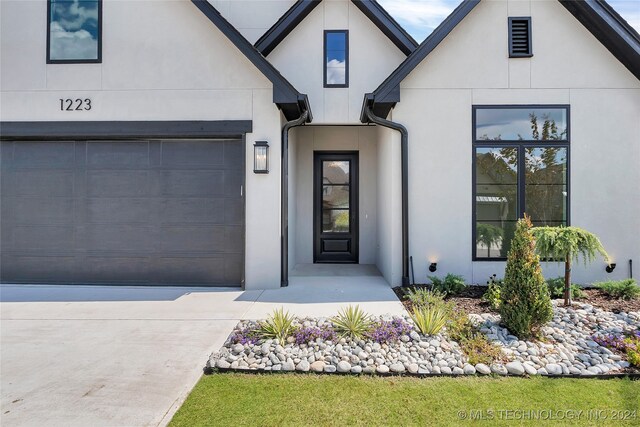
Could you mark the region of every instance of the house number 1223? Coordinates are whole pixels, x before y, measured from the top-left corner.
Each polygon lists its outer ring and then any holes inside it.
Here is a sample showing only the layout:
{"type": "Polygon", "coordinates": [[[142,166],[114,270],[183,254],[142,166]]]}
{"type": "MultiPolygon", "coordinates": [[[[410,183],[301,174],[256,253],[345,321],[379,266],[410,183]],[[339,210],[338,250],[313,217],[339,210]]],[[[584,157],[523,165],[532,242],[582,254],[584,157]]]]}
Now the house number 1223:
{"type": "Polygon", "coordinates": [[[81,98],[73,99],[68,98],[66,99],[59,99],[60,103],[60,111],[76,111],[91,110],[92,107],[90,98],[80,99],[81,98]]]}

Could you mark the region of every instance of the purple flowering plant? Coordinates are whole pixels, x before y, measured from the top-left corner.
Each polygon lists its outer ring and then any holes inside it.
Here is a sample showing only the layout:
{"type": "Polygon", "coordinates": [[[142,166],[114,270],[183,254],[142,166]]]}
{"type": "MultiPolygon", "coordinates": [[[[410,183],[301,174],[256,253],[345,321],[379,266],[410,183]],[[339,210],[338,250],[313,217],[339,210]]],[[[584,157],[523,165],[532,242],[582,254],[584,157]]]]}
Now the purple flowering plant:
{"type": "Polygon", "coordinates": [[[367,338],[379,343],[397,341],[400,336],[408,334],[413,328],[413,326],[401,318],[396,317],[391,320],[381,320],[374,322],[370,330],[366,335],[367,338]]]}
{"type": "Polygon", "coordinates": [[[311,327],[302,326],[294,331],[293,336],[297,345],[304,344],[315,341],[318,337],[324,341],[335,341],[336,337],[336,333],[332,327],[328,325],[325,325],[320,327],[317,326],[311,327]]]}
{"type": "Polygon", "coordinates": [[[257,344],[261,339],[260,329],[256,326],[247,326],[247,327],[234,331],[230,337],[229,340],[231,344],[243,344],[241,345],[250,344],[257,344]]]}
{"type": "Polygon", "coordinates": [[[625,353],[629,362],[636,367],[640,367],[640,329],[633,332],[629,332],[622,334],[614,334],[614,333],[603,335],[597,335],[593,337],[593,340],[600,345],[612,349],[616,350],[621,353],[625,353]]]}

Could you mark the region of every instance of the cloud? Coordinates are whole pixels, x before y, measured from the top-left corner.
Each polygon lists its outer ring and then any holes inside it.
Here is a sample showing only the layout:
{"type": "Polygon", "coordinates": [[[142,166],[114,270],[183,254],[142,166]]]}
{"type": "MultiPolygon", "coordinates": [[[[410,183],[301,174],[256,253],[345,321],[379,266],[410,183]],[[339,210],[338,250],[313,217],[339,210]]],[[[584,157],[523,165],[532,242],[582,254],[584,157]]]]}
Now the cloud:
{"type": "Polygon", "coordinates": [[[58,21],[52,21],[50,29],[51,33],[50,48],[50,56],[52,60],[81,59],[96,59],[97,55],[97,40],[88,31],[81,29],[77,31],[66,31],[58,21]]]}
{"type": "Polygon", "coordinates": [[[379,0],[379,2],[417,41],[421,41],[433,31],[453,10],[460,2],[460,0],[379,0]]]}
{"type": "Polygon", "coordinates": [[[340,61],[333,59],[327,63],[327,84],[345,84],[346,80],[345,69],[346,71],[345,61],[340,61]]]}
{"type": "Polygon", "coordinates": [[[54,9],[53,14],[57,22],[66,30],[78,30],[82,28],[87,24],[94,26],[98,19],[98,13],[97,2],[86,2],[81,6],[79,0],[75,0],[71,3],[54,3],[54,9]],[[94,21],[88,23],[86,21],[94,21]]]}

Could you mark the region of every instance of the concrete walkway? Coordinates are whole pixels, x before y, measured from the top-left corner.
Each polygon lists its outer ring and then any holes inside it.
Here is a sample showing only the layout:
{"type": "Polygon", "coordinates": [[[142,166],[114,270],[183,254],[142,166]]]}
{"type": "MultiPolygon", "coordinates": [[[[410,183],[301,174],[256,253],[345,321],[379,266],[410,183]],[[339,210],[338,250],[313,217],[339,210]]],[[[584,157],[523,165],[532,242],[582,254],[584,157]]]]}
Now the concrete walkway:
{"type": "Polygon", "coordinates": [[[200,377],[208,355],[220,347],[239,319],[262,318],[281,305],[297,315],[332,316],[342,305],[357,304],[372,314],[403,314],[402,306],[381,277],[295,277],[288,288],[264,291],[241,291],[234,289],[187,288],[0,285],[0,426],[149,426],[166,425],[200,377]]]}

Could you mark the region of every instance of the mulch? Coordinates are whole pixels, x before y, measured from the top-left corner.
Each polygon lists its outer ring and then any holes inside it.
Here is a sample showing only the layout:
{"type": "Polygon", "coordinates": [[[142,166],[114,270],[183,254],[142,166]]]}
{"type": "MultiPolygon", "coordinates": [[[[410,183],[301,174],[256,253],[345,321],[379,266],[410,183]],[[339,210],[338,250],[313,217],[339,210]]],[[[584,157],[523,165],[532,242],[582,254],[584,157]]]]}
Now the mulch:
{"type": "MultiPolygon", "coordinates": [[[[583,290],[587,297],[575,301],[588,304],[600,309],[616,313],[634,311],[640,311],[640,299],[630,300],[623,300],[611,298],[598,289],[588,288],[583,290]]],[[[491,313],[495,311],[490,308],[489,304],[480,299],[488,287],[484,286],[468,286],[460,295],[453,297],[448,297],[447,300],[453,300],[458,308],[463,309],[470,314],[474,314],[491,313]]],[[[397,287],[393,289],[399,299],[409,311],[413,306],[406,296],[408,291],[413,288],[430,288],[430,285],[415,285],[410,287],[397,287]]]]}

